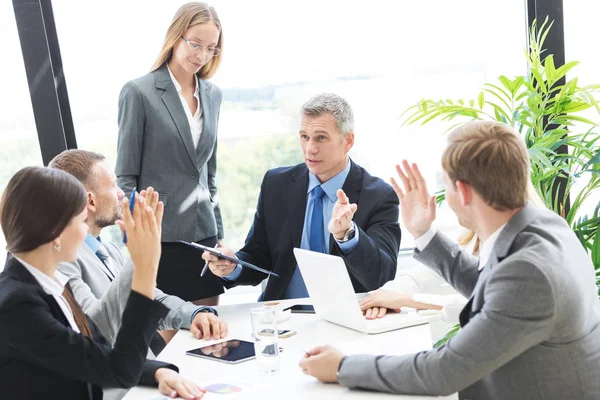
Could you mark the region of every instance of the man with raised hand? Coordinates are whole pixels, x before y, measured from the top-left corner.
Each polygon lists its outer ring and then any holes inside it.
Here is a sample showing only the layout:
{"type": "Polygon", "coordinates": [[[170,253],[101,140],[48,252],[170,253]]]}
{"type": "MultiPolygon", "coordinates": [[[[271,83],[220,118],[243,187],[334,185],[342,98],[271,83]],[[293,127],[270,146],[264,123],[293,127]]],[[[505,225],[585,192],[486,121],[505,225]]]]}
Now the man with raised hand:
{"type": "MultiPolygon", "coordinates": [[[[89,231],[85,242],[79,250],[77,262],[71,263],[64,263],[59,266],[59,271],[68,276],[75,298],[85,312],[96,324],[102,333],[109,341],[113,342],[121,324],[121,318],[128,295],[134,267],[130,259],[123,254],[118,246],[112,243],[101,241],[100,233],[103,228],[113,225],[122,215],[120,203],[124,193],[116,184],[116,177],[106,164],[102,155],[84,150],[68,150],[57,155],[48,166],[66,171],[81,181],[88,192],[88,217],[86,221],[89,231]]],[[[226,337],[228,331],[227,324],[218,317],[216,311],[209,307],[200,307],[156,289],[154,299],[166,305],[170,310],[167,316],[160,321],[159,330],[171,330],[188,329],[199,339],[220,339],[226,337]]],[[[144,195],[151,204],[157,204],[160,196],[150,187],[144,195]]]]}
{"type": "Polygon", "coordinates": [[[530,165],[526,144],[511,127],[497,122],[474,121],[461,126],[452,132],[442,158],[447,202],[456,214],[461,225],[474,231],[482,242],[479,259],[462,250],[433,226],[436,214],[435,196],[430,195],[417,166],[404,161],[397,169],[403,188],[394,181],[393,185],[400,200],[401,212],[405,227],[415,238],[415,258],[441,274],[455,289],[469,299],[460,316],[461,331],[438,349],[403,356],[345,355],[330,346],[323,346],[310,350],[300,363],[301,370],[324,382],[338,382],[344,386],[402,394],[447,395],[458,391],[461,399],[526,399],[531,400],[600,399],[600,311],[594,270],[589,256],[565,220],[551,211],[527,203],[530,165]]]}

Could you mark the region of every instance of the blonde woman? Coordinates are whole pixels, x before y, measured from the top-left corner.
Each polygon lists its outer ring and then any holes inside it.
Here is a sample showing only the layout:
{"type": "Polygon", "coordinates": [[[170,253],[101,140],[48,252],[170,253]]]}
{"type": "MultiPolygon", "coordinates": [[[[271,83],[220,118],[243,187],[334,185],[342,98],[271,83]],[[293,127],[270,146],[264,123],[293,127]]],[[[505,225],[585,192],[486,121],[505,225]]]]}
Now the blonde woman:
{"type": "Polygon", "coordinates": [[[165,208],[162,230],[162,254],[157,281],[159,289],[196,304],[217,305],[219,296],[224,290],[220,279],[208,271],[201,277],[203,261],[196,250],[175,242],[180,239],[213,247],[224,238],[223,227],[219,205],[216,198],[217,144],[217,129],[222,96],[221,90],[208,81],[216,72],[221,62],[223,46],[223,34],[220,20],[214,8],[198,1],[182,5],[177,11],[168,29],[158,58],[149,74],[125,84],[120,94],[118,118],[119,129],[116,171],[120,188],[128,195],[136,187],[153,186],[161,195],[165,208]]]}

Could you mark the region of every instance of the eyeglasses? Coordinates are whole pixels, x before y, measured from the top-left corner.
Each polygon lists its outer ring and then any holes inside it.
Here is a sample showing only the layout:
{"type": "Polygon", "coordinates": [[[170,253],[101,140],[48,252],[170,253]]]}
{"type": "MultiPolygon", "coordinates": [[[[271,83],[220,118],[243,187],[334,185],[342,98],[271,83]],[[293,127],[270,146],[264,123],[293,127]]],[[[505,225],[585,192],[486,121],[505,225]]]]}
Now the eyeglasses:
{"type": "Polygon", "coordinates": [[[181,38],[185,41],[189,48],[196,52],[201,52],[199,51],[205,50],[207,55],[210,57],[214,57],[220,53],[220,48],[213,46],[204,46],[198,43],[191,41],[187,39],[182,36],[181,38]]]}

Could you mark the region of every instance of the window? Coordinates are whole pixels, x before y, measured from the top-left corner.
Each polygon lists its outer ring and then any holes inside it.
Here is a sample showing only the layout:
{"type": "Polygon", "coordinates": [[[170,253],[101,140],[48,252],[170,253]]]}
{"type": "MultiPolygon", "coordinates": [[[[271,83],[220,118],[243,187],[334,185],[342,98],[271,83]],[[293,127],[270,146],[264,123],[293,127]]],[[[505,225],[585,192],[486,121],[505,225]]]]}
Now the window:
{"type": "MultiPolygon", "coordinates": [[[[5,77],[3,84],[5,95],[0,96],[0,193],[3,193],[6,186],[13,175],[22,168],[28,166],[42,166],[42,161],[26,75],[21,50],[12,2],[1,2],[0,7],[0,35],[3,39],[2,44],[3,61],[0,65],[0,75],[5,77]]],[[[4,262],[6,254],[6,244],[1,230],[0,233],[0,270],[4,269],[4,262]]]]}
{"type": "MultiPolygon", "coordinates": [[[[523,49],[526,43],[526,26],[523,2],[484,2],[473,0],[407,2],[376,0],[369,2],[340,0],[334,1],[216,0],[210,2],[220,14],[225,36],[224,60],[220,70],[212,81],[224,90],[219,133],[219,187],[227,240],[233,249],[242,245],[251,223],[262,177],[268,168],[302,162],[297,137],[300,106],[315,93],[329,91],[345,97],[354,109],[356,121],[356,143],[351,155],[356,162],[387,181],[394,172],[393,165],[405,157],[419,163],[432,191],[439,188],[441,180],[439,162],[444,143],[443,133],[449,126],[442,124],[401,127],[399,117],[403,110],[423,97],[446,98],[475,96],[484,83],[502,74],[509,76],[522,74],[526,67],[523,49]]],[[[171,17],[182,2],[161,2],[148,7],[147,2],[107,0],[95,9],[93,19],[83,4],[66,0],[54,0],[53,4],[79,147],[103,152],[114,163],[116,150],[118,94],[124,82],[147,73],[154,60],[171,17]],[[110,21],[111,29],[106,29],[106,21],[110,21]]],[[[445,206],[439,212],[439,228],[455,233],[458,226],[452,213],[445,206]]],[[[413,247],[412,237],[404,232],[401,247],[413,247]]]]}
{"type": "MultiPolygon", "coordinates": [[[[596,51],[593,44],[597,34],[596,24],[597,20],[596,16],[600,14],[600,4],[593,2],[588,3],[581,0],[571,0],[564,2],[564,28],[566,61],[577,61],[581,62],[566,78],[571,79],[577,75],[579,86],[596,85],[600,84],[600,53],[596,51]]],[[[591,215],[596,207],[600,204],[600,193],[596,192],[582,206],[580,215],[591,215]]],[[[591,109],[585,112],[584,116],[596,122],[600,121],[598,111],[591,109]]],[[[595,98],[599,99],[599,91],[596,91],[595,98]]],[[[581,190],[581,185],[575,188],[581,190]]],[[[586,177],[583,181],[588,181],[586,177]]],[[[589,129],[589,125],[585,129],[589,129]]]]}

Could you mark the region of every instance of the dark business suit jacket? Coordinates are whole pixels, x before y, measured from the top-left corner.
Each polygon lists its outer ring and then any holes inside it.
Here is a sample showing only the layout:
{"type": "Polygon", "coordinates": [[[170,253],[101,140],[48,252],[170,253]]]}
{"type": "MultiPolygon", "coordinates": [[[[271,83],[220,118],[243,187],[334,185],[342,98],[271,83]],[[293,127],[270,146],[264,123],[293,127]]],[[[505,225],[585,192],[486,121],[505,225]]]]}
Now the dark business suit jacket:
{"type": "Polygon", "coordinates": [[[0,275],[0,383],[2,398],[13,399],[83,399],[100,400],[103,396],[101,387],[116,387],[127,388],[140,384],[155,386],[154,373],[160,366],[177,370],[173,365],[146,360],[147,349],[157,327],[159,319],[165,316],[169,310],[164,306],[132,291],[123,316],[123,323],[113,348],[99,333],[92,321],[88,319],[93,335],[93,340],[72,330],[65,316],[53,296],[46,293],[36,280],[19,261],[9,255],[4,270],[0,275]]]}
{"type": "MultiPolygon", "coordinates": [[[[263,180],[255,217],[244,246],[237,254],[238,258],[279,274],[280,278],[270,277],[261,300],[282,299],[297,265],[292,248],[300,247],[305,215],[309,172],[305,164],[300,164],[293,167],[276,168],[267,172],[263,180]]],[[[355,292],[364,292],[376,289],[395,277],[401,233],[398,221],[399,217],[398,199],[391,186],[380,179],[372,176],[363,168],[351,161],[351,168],[342,188],[349,198],[351,203],[356,203],[358,207],[353,219],[360,231],[358,244],[349,254],[343,254],[331,234],[329,253],[344,258],[355,292]]],[[[230,285],[245,284],[257,284],[266,278],[264,274],[247,268],[243,268],[239,279],[230,285]]]]}

